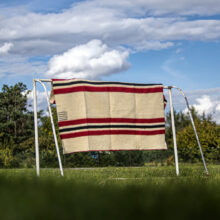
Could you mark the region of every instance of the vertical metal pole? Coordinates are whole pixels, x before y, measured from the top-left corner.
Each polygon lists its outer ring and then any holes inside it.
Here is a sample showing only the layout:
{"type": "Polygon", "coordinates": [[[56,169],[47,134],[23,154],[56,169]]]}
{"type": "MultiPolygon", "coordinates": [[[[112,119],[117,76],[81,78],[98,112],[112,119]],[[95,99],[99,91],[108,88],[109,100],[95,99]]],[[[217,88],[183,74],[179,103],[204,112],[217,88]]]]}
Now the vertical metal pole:
{"type": "Polygon", "coordinates": [[[172,127],[173,138],[174,146],[175,163],[176,167],[176,173],[178,177],[179,175],[179,171],[178,156],[177,150],[176,135],[175,123],[174,118],[173,104],[172,97],[172,87],[168,87],[169,92],[170,106],[171,117],[172,127]]]}
{"type": "Polygon", "coordinates": [[[56,149],[57,153],[59,166],[61,175],[64,176],[63,170],[62,163],[59,150],[58,142],[56,134],[56,132],[53,119],[51,108],[48,95],[47,89],[45,85],[39,80],[37,80],[43,87],[45,91],[47,100],[48,108],[51,122],[52,128],[55,144],[56,149]]]}
{"type": "Polygon", "coordinates": [[[186,104],[189,114],[190,118],[194,131],[196,137],[197,143],[199,147],[200,152],[204,166],[206,173],[209,174],[208,171],[207,167],[203,153],[201,145],[199,139],[195,125],[192,115],[189,104],[188,100],[186,96],[182,90],[180,88],[174,87],[175,88],[181,92],[181,93],[184,97],[186,104]]]}
{"type": "Polygon", "coordinates": [[[36,86],[36,82],[37,81],[33,80],[33,93],[34,109],[34,121],[35,137],[35,150],[36,166],[36,173],[38,177],[40,174],[40,165],[39,154],[39,150],[38,133],[38,127],[37,110],[37,103],[36,86]]]}

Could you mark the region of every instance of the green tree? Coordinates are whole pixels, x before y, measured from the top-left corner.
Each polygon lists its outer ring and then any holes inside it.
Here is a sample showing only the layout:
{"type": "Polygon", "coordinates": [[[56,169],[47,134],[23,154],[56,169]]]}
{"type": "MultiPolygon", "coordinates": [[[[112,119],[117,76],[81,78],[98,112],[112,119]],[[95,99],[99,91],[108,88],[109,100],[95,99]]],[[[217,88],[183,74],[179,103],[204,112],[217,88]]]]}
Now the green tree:
{"type": "MultiPolygon", "coordinates": [[[[195,124],[203,151],[206,160],[212,162],[220,162],[220,126],[211,120],[211,118],[212,117],[203,115],[201,119],[195,119],[195,124]]],[[[182,160],[190,162],[196,162],[201,161],[201,157],[198,145],[196,140],[194,131],[192,126],[186,126],[185,128],[177,133],[177,139],[178,149],[180,157],[182,160]]]]}
{"type": "Polygon", "coordinates": [[[18,83],[13,86],[11,86],[3,85],[2,92],[0,92],[0,122],[1,120],[0,129],[0,140],[1,142],[13,140],[14,143],[20,143],[28,137],[26,136],[28,136],[33,133],[32,125],[33,125],[33,116],[27,109],[26,102],[27,104],[27,95],[29,91],[28,91],[26,86],[22,83],[18,83]],[[30,124],[29,125],[30,120],[32,123],[30,124]]]}
{"type": "Polygon", "coordinates": [[[27,96],[29,92],[26,86],[22,83],[18,83],[13,86],[3,85],[2,90],[0,93],[0,147],[1,155],[4,166],[8,167],[13,166],[18,166],[19,162],[17,156],[15,159],[15,155],[21,154],[24,150],[19,145],[34,135],[33,134],[33,113],[27,110],[27,96]]]}
{"type": "MultiPolygon", "coordinates": [[[[169,161],[174,162],[173,157],[174,152],[173,147],[173,136],[171,122],[171,116],[169,111],[166,115],[166,132],[165,136],[168,149],[163,151],[145,151],[144,154],[144,162],[146,163],[153,162],[163,164],[168,160],[169,161]]],[[[185,127],[190,125],[190,120],[189,116],[181,112],[174,111],[174,117],[176,130],[177,132],[180,131],[185,128],[185,127]]],[[[194,115],[195,117],[195,113],[193,113],[194,115]]]]}

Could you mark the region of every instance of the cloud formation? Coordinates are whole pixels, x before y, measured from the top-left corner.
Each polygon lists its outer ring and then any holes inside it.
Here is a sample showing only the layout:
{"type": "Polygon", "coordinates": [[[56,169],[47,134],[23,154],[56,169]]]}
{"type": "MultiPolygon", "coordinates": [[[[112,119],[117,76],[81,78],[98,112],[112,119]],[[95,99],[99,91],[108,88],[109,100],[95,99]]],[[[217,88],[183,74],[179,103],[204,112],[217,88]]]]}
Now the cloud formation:
{"type": "Polygon", "coordinates": [[[72,5],[71,8],[55,13],[39,13],[28,11],[24,12],[25,9],[18,11],[18,15],[14,12],[10,14],[10,9],[6,10],[7,14],[2,15],[0,22],[0,43],[9,40],[14,43],[13,53],[27,55],[52,55],[66,51],[79,43],[83,44],[93,39],[99,39],[111,46],[125,45],[137,50],[152,50],[165,49],[174,45],[174,41],[179,40],[217,40],[220,36],[220,21],[216,19],[207,19],[198,17],[192,20],[189,16],[196,15],[203,16],[214,15],[220,13],[220,4],[218,0],[188,0],[184,1],[166,0],[146,0],[148,1],[139,0],[135,1],[131,0],[109,1],[94,0],[90,1],[83,1],[72,5]]]}
{"type": "Polygon", "coordinates": [[[4,54],[4,56],[0,56],[0,67],[1,65],[0,72],[0,78],[5,76],[9,77],[10,75],[11,77],[18,76],[23,76],[21,75],[31,76],[31,74],[39,73],[43,73],[46,72],[47,68],[47,66],[44,62],[40,61],[30,61],[29,57],[25,56],[14,55],[4,54]]]}
{"type": "MultiPolygon", "coordinates": [[[[219,97],[220,92],[220,88],[215,88],[211,89],[198,90],[190,91],[186,91],[185,93],[189,101],[190,106],[194,106],[196,110],[201,116],[204,112],[207,116],[207,114],[211,114],[213,118],[213,120],[220,124],[220,95],[219,97]]],[[[176,111],[182,111],[187,112],[185,101],[183,97],[177,90],[173,90],[173,101],[174,107],[176,111]]],[[[165,94],[168,100],[168,94],[165,90],[165,94]]],[[[169,107],[167,109],[169,112],[169,107]]]]}
{"type": "Polygon", "coordinates": [[[215,111],[216,103],[212,102],[209,96],[205,95],[204,95],[200,98],[199,98],[196,100],[198,104],[195,104],[193,105],[196,110],[200,115],[204,113],[207,114],[213,113],[214,109],[215,111]]]}
{"type": "MultiPolygon", "coordinates": [[[[0,31],[0,45],[4,45],[3,52],[8,49],[4,47],[10,47],[10,56],[8,60],[13,56],[29,57],[37,56],[54,57],[49,63],[51,74],[57,74],[57,62],[61,59],[61,55],[54,56],[58,54],[66,56],[78,45],[85,45],[90,41],[94,39],[98,39],[111,48],[125,47],[134,52],[150,50],[161,50],[173,47],[179,41],[189,40],[204,41],[217,41],[220,37],[220,19],[207,16],[219,15],[220,11],[220,0],[187,0],[183,1],[169,0],[114,0],[110,1],[106,0],[91,0],[89,1],[80,1],[73,4],[70,8],[63,10],[59,10],[55,13],[49,12],[41,12],[39,7],[36,13],[30,3],[22,7],[1,8],[0,31]]],[[[22,63],[18,63],[14,62],[3,66],[4,71],[0,76],[18,69],[22,69],[22,63]]],[[[85,71],[75,69],[76,67],[68,67],[65,73],[81,75],[80,71],[87,72],[86,76],[92,77],[91,75],[92,67],[86,66],[85,71]]],[[[32,64],[24,62],[24,66],[29,67],[27,72],[24,69],[23,73],[45,69],[46,65],[39,67],[30,67],[32,64]]],[[[112,59],[114,50],[115,57],[122,57],[122,52],[113,49],[110,55],[112,59]]],[[[116,66],[120,64],[116,64],[115,70],[110,70],[109,74],[126,68],[116,66]]],[[[103,74],[108,74],[105,69],[103,74]]],[[[44,3],[41,2],[42,8],[44,3]]]]}
{"type": "Polygon", "coordinates": [[[113,49],[108,48],[108,46],[99,40],[92,40],[86,44],[80,45],[73,48],[67,51],[60,55],[56,55],[50,59],[49,64],[49,69],[46,75],[51,78],[85,78],[90,79],[99,78],[100,76],[107,75],[123,71],[128,69],[129,65],[127,59],[129,55],[128,51],[121,51],[113,49]]]}
{"type": "Polygon", "coordinates": [[[13,46],[13,44],[11,43],[5,43],[1,46],[0,47],[0,55],[3,54],[5,54],[9,52],[9,51],[13,46]]]}
{"type": "MultiPolygon", "coordinates": [[[[46,93],[44,92],[37,91],[36,95],[37,97],[37,111],[42,110],[48,110],[48,106],[47,101],[46,93]]],[[[27,106],[29,111],[33,111],[33,92],[32,90],[29,94],[28,92],[27,99],[27,106]]],[[[48,90],[48,96],[50,96],[50,92],[48,90]]],[[[49,115],[48,111],[47,113],[46,111],[46,115],[49,115]]]]}
{"type": "Polygon", "coordinates": [[[211,114],[216,122],[220,124],[220,100],[215,100],[211,97],[207,95],[203,95],[202,97],[196,99],[196,103],[192,105],[196,110],[198,113],[198,114],[202,115],[204,112],[207,115],[211,114]]]}
{"type": "Polygon", "coordinates": [[[216,108],[217,111],[220,112],[220,103],[219,103],[216,108]]]}
{"type": "Polygon", "coordinates": [[[100,0],[96,0],[92,2],[94,3],[92,4],[98,4],[98,3],[103,7],[120,8],[124,13],[129,12],[129,13],[133,12],[133,14],[141,16],[146,15],[146,14],[155,16],[170,15],[170,14],[175,15],[196,15],[205,16],[214,15],[220,13],[220,2],[217,0],[186,0],[182,1],[170,0],[134,0],[136,1],[130,0],[119,0],[121,1],[116,0],[106,1],[100,0]]]}

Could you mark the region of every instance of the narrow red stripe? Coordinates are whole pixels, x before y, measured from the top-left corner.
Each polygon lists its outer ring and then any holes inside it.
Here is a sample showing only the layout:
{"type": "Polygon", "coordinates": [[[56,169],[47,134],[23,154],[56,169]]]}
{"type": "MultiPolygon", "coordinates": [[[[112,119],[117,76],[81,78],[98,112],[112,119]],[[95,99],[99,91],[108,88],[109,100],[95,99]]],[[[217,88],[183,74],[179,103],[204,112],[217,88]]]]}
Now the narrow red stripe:
{"type": "Polygon", "coordinates": [[[63,127],[66,126],[82,124],[93,123],[135,123],[161,123],[165,122],[165,120],[164,118],[160,118],[144,119],[126,118],[87,118],[83,119],[79,119],[75,120],[63,121],[58,122],[59,127],[63,127]]]}
{"type": "Polygon", "coordinates": [[[55,95],[59,94],[63,94],[77,92],[83,92],[81,91],[88,92],[117,92],[134,93],[154,93],[163,92],[163,88],[162,86],[153,88],[137,88],[119,87],[104,87],[86,86],[76,86],[72,87],[56,89],[53,90],[55,95]]]}
{"type": "Polygon", "coordinates": [[[165,134],[165,130],[164,129],[162,130],[156,130],[148,131],[130,130],[101,130],[87,131],[77,132],[66,134],[62,134],[60,135],[61,139],[66,139],[79,137],[86,136],[106,135],[152,135],[165,134]]]}

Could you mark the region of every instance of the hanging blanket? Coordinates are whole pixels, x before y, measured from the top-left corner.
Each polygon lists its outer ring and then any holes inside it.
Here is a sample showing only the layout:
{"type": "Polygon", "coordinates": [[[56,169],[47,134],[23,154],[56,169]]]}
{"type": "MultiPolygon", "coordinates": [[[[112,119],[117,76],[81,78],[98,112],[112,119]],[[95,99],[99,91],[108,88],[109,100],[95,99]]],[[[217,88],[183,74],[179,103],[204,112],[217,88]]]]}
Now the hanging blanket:
{"type": "Polygon", "coordinates": [[[153,150],[166,149],[165,138],[164,100],[163,95],[163,85],[159,84],[140,84],[113,82],[95,81],[76,79],[66,80],[52,79],[52,89],[51,101],[55,101],[57,110],[58,118],[59,131],[62,142],[63,148],[65,154],[77,152],[94,151],[140,150],[153,150]]]}

